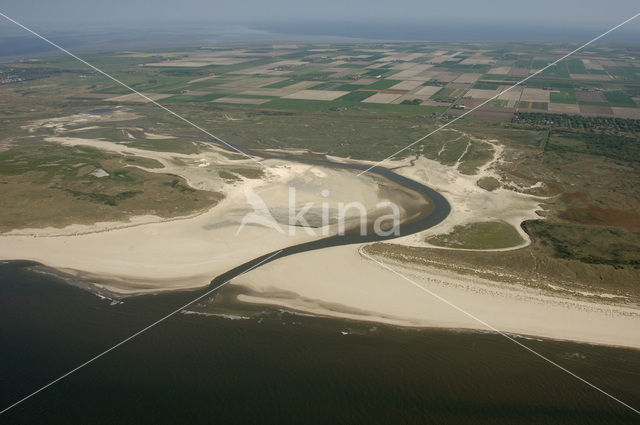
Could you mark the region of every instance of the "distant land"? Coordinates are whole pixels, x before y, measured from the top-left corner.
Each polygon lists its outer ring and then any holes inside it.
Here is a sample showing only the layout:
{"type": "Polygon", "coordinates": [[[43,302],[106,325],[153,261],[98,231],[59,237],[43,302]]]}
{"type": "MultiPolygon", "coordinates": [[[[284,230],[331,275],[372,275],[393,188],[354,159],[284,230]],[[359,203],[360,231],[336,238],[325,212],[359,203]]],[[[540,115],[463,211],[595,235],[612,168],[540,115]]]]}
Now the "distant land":
{"type": "MultiPolygon", "coordinates": [[[[230,22],[164,22],[148,23],[135,29],[123,23],[90,24],[81,22],[62,24],[44,23],[36,27],[41,33],[60,45],[78,52],[97,52],[109,50],[167,48],[209,44],[295,42],[325,42],[329,43],[379,41],[398,42],[585,42],[607,30],[608,26],[574,26],[568,25],[499,23],[493,22],[471,24],[458,21],[409,21],[403,20],[359,21],[290,20],[286,21],[230,22]]],[[[0,62],[8,62],[21,56],[57,53],[54,47],[14,26],[0,26],[0,62]]],[[[640,28],[636,25],[631,25],[607,36],[607,43],[631,43],[640,39],[640,28]]]]}

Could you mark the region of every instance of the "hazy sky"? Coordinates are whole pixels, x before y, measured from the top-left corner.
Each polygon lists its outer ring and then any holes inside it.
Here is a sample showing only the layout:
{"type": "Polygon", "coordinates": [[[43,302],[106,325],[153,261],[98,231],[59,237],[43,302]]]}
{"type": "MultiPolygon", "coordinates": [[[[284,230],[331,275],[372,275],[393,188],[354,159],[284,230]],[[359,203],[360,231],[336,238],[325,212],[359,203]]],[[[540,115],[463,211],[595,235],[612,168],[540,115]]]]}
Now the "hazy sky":
{"type": "MultiPolygon", "coordinates": [[[[66,47],[101,49],[114,47],[138,48],[173,45],[239,42],[293,41],[298,42],[367,40],[388,41],[527,41],[584,42],[640,12],[640,0],[405,0],[78,0],[0,0],[0,11],[38,32],[51,37],[57,36],[66,47]]],[[[13,55],[20,51],[35,51],[39,48],[28,33],[0,17],[0,57],[13,55]],[[19,43],[10,37],[20,37],[19,43]]],[[[608,36],[602,42],[640,42],[640,17],[608,36]]]]}
{"type": "Polygon", "coordinates": [[[221,1],[213,0],[1,0],[0,11],[24,23],[35,23],[80,21],[85,22],[121,22],[139,20],[144,22],[200,20],[217,21],[298,20],[336,20],[405,19],[430,21],[485,22],[500,22],[553,23],[571,26],[602,25],[612,25],[640,11],[640,2],[636,0],[539,0],[535,1],[509,0],[395,0],[391,1],[369,0],[227,0],[221,1]]]}

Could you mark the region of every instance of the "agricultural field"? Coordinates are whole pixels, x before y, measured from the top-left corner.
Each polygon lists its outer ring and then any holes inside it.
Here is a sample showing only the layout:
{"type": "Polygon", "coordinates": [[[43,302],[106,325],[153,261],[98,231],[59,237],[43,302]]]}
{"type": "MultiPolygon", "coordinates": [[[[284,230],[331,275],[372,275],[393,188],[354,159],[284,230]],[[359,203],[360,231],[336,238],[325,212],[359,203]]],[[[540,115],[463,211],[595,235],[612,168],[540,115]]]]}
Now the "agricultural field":
{"type": "MultiPolygon", "coordinates": [[[[420,45],[386,44],[380,45],[354,44],[320,48],[314,45],[268,46],[203,47],[183,50],[133,52],[87,55],[87,59],[151,99],[169,104],[184,103],[210,103],[242,106],[260,109],[327,111],[337,109],[356,112],[381,111],[402,115],[435,114],[460,115],[465,108],[471,108],[494,97],[517,82],[549,64],[564,52],[565,47],[541,50],[534,45],[521,47],[514,53],[489,44],[482,49],[464,44],[433,44],[427,49],[420,45]]],[[[475,114],[484,119],[507,121],[519,110],[591,116],[637,117],[640,71],[633,59],[637,53],[629,46],[614,49],[594,48],[555,65],[492,101],[485,112],[475,114]]],[[[139,103],[148,101],[90,70],[79,70],[69,57],[50,57],[0,66],[0,79],[4,86],[23,95],[35,93],[66,92],[68,100],[102,101],[104,105],[139,103]],[[33,84],[36,80],[47,84],[33,84]]]]}

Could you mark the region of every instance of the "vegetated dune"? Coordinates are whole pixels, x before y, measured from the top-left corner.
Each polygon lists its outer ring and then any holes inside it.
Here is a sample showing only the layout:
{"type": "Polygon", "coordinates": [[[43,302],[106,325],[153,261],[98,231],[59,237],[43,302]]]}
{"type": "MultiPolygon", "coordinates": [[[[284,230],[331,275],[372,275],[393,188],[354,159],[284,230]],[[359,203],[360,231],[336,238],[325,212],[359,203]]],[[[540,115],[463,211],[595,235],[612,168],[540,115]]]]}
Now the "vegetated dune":
{"type": "Polygon", "coordinates": [[[193,188],[223,192],[227,196],[215,207],[198,215],[165,220],[152,216],[133,217],[129,222],[98,223],[90,225],[73,225],[61,228],[22,229],[0,235],[0,258],[32,260],[82,278],[95,281],[97,285],[122,293],[150,292],[198,287],[208,284],[213,277],[251,259],[281,248],[317,238],[336,231],[335,211],[339,202],[358,202],[374,212],[378,203],[385,200],[374,177],[359,178],[351,171],[267,159],[265,168],[249,159],[229,160],[217,147],[195,155],[148,151],[102,140],[61,137],[55,136],[46,140],[71,146],[86,145],[123,154],[151,158],[163,164],[163,168],[147,169],[151,172],[173,174],[183,177],[193,188]],[[290,191],[295,190],[295,210],[300,211],[308,202],[318,211],[325,202],[332,219],[324,229],[321,222],[309,223],[309,227],[288,225],[290,191]],[[268,211],[278,224],[278,228],[264,226],[251,221],[243,223],[246,213],[255,213],[259,206],[249,204],[248,193],[254,193],[263,200],[268,211]],[[231,181],[219,176],[220,169],[235,178],[231,181]],[[254,169],[256,178],[243,177],[254,169]]]}
{"type": "MultiPolygon", "coordinates": [[[[282,306],[307,313],[417,327],[438,327],[489,330],[483,322],[507,333],[612,345],[640,348],[640,310],[636,306],[615,303],[617,297],[604,293],[592,293],[587,297],[542,285],[537,281],[527,282],[528,276],[516,276],[504,269],[497,280],[497,273],[477,273],[455,265],[445,268],[429,264],[428,257],[423,261],[411,261],[402,254],[403,246],[436,248],[424,241],[425,236],[447,233],[459,224],[495,219],[509,223],[522,232],[528,244],[528,236],[519,227],[523,220],[535,218],[540,198],[504,190],[489,192],[476,185],[477,176],[467,176],[431,160],[419,158],[412,167],[405,161],[407,167],[395,170],[438,189],[452,204],[452,214],[439,225],[420,233],[389,241],[378,248],[350,246],[334,247],[285,258],[267,264],[233,281],[244,293],[238,297],[241,302],[282,306]],[[396,256],[383,247],[387,245],[399,247],[396,256]],[[384,268],[376,260],[391,267],[397,274],[384,268]],[[465,311],[468,315],[453,307],[448,302],[465,311]]],[[[479,176],[492,174],[482,171],[479,176]]]]}

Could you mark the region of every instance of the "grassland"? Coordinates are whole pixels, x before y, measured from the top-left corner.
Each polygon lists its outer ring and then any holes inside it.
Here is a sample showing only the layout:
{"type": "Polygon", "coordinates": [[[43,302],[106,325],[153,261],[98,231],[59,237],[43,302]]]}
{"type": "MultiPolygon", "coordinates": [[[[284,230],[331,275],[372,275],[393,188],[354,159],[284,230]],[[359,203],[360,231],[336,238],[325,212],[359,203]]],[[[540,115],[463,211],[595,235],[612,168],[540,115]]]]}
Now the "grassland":
{"type": "Polygon", "coordinates": [[[119,221],[135,215],[151,214],[166,218],[181,216],[212,207],[223,197],[218,193],[195,190],[187,185],[184,180],[175,176],[147,172],[133,166],[159,168],[160,164],[153,160],[134,157],[124,157],[87,147],[67,147],[39,141],[24,141],[19,145],[0,152],[0,183],[3,194],[3,201],[0,210],[0,232],[29,227],[61,227],[72,224],[88,224],[98,221],[119,221]],[[105,170],[109,175],[104,177],[95,177],[90,173],[97,169],[105,170]]]}
{"type": "Polygon", "coordinates": [[[640,272],[637,267],[626,265],[613,266],[608,264],[585,262],[574,259],[562,258],[551,253],[547,246],[543,246],[542,240],[534,240],[534,245],[519,250],[494,252],[448,250],[403,246],[395,244],[376,243],[367,247],[366,252],[372,255],[383,255],[402,262],[417,264],[448,270],[461,274],[477,276],[509,285],[519,285],[566,295],[580,296],[601,301],[623,302],[637,305],[640,301],[640,289],[637,284],[640,277],[640,272]],[[608,294],[606,299],[598,294],[608,294]]]}
{"type": "Polygon", "coordinates": [[[550,101],[557,103],[576,103],[576,97],[574,89],[561,89],[563,90],[553,91],[550,94],[550,101]]]}
{"type": "Polygon", "coordinates": [[[546,251],[554,257],[569,260],[576,260],[584,263],[612,265],[614,268],[629,267],[636,269],[640,267],[640,252],[638,248],[640,241],[640,232],[630,232],[623,229],[611,227],[589,227],[572,224],[564,224],[540,221],[525,222],[524,229],[536,241],[538,250],[546,251]]]}
{"type": "Polygon", "coordinates": [[[554,130],[545,148],[548,150],[555,150],[569,152],[575,152],[606,156],[611,158],[632,161],[640,161],[640,145],[637,138],[613,135],[599,134],[589,134],[559,130],[554,130]]]}
{"type": "Polygon", "coordinates": [[[450,233],[429,237],[425,241],[432,245],[450,248],[463,249],[474,249],[483,250],[511,248],[522,244],[524,241],[515,228],[506,223],[497,221],[480,222],[457,226],[450,233]]]}

